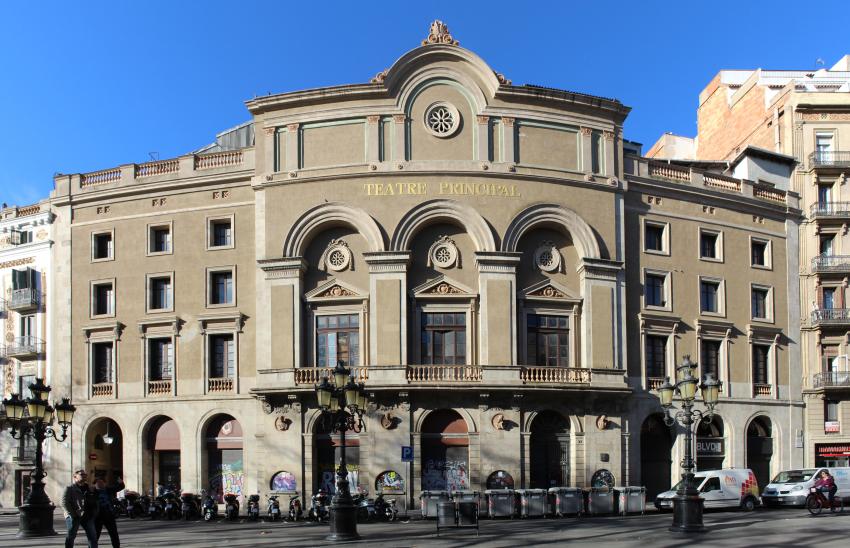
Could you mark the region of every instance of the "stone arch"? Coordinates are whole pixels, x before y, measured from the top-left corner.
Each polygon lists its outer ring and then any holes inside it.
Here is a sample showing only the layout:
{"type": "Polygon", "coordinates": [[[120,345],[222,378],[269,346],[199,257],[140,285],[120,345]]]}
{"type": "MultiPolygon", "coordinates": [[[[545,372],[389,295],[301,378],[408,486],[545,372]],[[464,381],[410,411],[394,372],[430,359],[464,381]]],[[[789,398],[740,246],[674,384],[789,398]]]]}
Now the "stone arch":
{"type": "Polygon", "coordinates": [[[527,441],[529,480],[531,488],[547,488],[564,485],[569,482],[570,468],[570,441],[572,434],[569,430],[569,420],[561,413],[551,409],[545,409],[535,413],[534,419],[530,422],[527,441]]]}
{"type": "Polygon", "coordinates": [[[366,241],[370,252],[380,252],[385,250],[385,242],[382,232],[373,218],[363,210],[340,202],[328,202],[313,207],[300,216],[292,226],[286,237],[283,248],[283,257],[298,257],[302,256],[309,242],[317,232],[329,225],[334,226],[343,225],[351,227],[362,235],[366,241]]]}
{"type": "Polygon", "coordinates": [[[757,413],[747,421],[744,431],[744,447],[747,468],[752,470],[758,482],[760,490],[764,488],[771,479],[771,468],[774,461],[775,436],[773,435],[775,428],[773,419],[765,413],[757,413]]]}
{"type": "Polygon", "coordinates": [[[241,426],[246,424],[242,417],[237,414],[234,410],[218,407],[203,413],[196,424],[195,433],[195,438],[199,444],[203,444],[206,431],[213,419],[220,415],[229,415],[239,422],[241,426]]]}
{"type": "Polygon", "coordinates": [[[223,493],[228,492],[243,496],[247,494],[244,489],[244,481],[247,476],[245,468],[245,432],[242,421],[229,410],[218,410],[205,413],[205,418],[199,422],[199,439],[197,455],[200,484],[219,502],[223,502],[223,493]],[[231,431],[224,430],[225,425],[235,422],[231,431]],[[231,432],[236,433],[236,428],[242,437],[230,436],[231,432]],[[224,431],[224,435],[211,437],[224,431]]]}
{"type": "Polygon", "coordinates": [[[475,243],[477,251],[491,252],[496,250],[496,243],[492,232],[489,226],[482,216],[472,207],[452,200],[436,199],[422,203],[410,210],[403,216],[395,230],[391,242],[391,250],[396,251],[405,251],[410,250],[413,238],[419,229],[435,221],[446,221],[454,224],[459,222],[464,228],[475,243]]]}
{"type": "Polygon", "coordinates": [[[124,463],[127,457],[124,448],[124,441],[126,437],[126,430],[117,419],[104,413],[98,413],[87,420],[82,429],[83,451],[83,460],[87,465],[90,475],[90,481],[97,479],[103,479],[110,485],[116,482],[119,477],[123,478],[125,470],[124,463]],[[107,432],[113,440],[110,445],[105,442],[107,432]],[[94,453],[98,459],[93,461],[87,457],[94,453]]]}
{"type": "Polygon", "coordinates": [[[318,425],[318,421],[322,418],[322,410],[315,408],[314,409],[310,409],[305,412],[303,421],[304,427],[303,433],[310,435],[314,434],[318,425]]]}
{"type": "MultiPolygon", "coordinates": [[[[447,407],[446,409],[456,412],[465,420],[468,433],[478,433],[478,428],[471,414],[465,409],[461,408],[447,407]]],[[[428,416],[435,411],[443,408],[431,409],[425,410],[414,420],[414,433],[422,433],[422,426],[428,416]]]]}
{"type": "Polygon", "coordinates": [[[180,478],[180,459],[182,459],[182,443],[183,435],[180,422],[170,415],[157,410],[149,413],[140,421],[141,427],[138,432],[139,463],[141,483],[139,487],[144,490],[155,488],[158,481],[162,481],[170,473],[176,476],[177,487],[184,478],[180,478]],[[162,449],[157,449],[151,443],[151,437],[154,427],[158,429],[170,421],[176,429],[179,441],[176,448],[162,449]],[[176,463],[172,457],[166,461],[165,454],[173,457],[176,452],[176,463]]]}
{"type": "Polygon", "coordinates": [[[509,252],[517,251],[519,242],[524,234],[533,228],[542,224],[554,224],[562,227],[569,233],[579,250],[581,258],[587,258],[598,259],[602,257],[598,241],[590,226],[579,214],[571,209],[555,204],[544,203],[530,206],[519,213],[511,222],[506,231],[502,244],[502,251],[509,252]]]}
{"type": "MultiPolygon", "coordinates": [[[[583,428],[581,422],[574,413],[555,411],[562,415],[569,423],[569,428],[571,433],[583,433],[583,428]]],[[[530,432],[531,424],[541,411],[535,410],[524,414],[522,425],[522,432],[530,432]]]]}

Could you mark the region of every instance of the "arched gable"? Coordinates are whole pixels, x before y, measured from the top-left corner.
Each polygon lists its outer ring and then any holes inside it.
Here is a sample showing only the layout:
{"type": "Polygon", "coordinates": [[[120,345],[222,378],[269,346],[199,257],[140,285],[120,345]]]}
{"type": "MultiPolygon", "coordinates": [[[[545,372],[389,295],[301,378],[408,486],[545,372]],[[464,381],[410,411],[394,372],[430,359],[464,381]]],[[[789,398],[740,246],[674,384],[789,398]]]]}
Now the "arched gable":
{"type": "Polygon", "coordinates": [[[410,250],[414,235],[423,227],[436,221],[446,221],[454,224],[459,222],[465,229],[476,245],[476,251],[496,251],[495,240],[489,226],[477,210],[469,206],[452,200],[438,199],[424,202],[406,213],[400,221],[393,235],[390,248],[394,251],[405,251],[410,250]]]}
{"type": "Polygon", "coordinates": [[[560,226],[569,233],[574,243],[579,250],[581,258],[588,258],[597,259],[601,258],[601,251],[596,237],[588,223],[576,212],[568,208],[554,204],[543,203],[530,206],[518,214],[511,222],[505,234],[502,244],[502,251],[509,252],[515,252],[523,235],[538,225],[553,224],[560,226]]]}
{"type": "Polygon", "coordinates": [[[302,256],[309,242],[316,233],[327,226],[347,225],[351,227],[362,235],[368,244],[369,251],[380,252],[385,250],[385,244],[383,236],[377,224],[371,216],[361,209],[339,202],[327,202],[314,207],[306,211],[292,226],[286,237],[283,248],[283,257],[298,257],[302,256]]]}

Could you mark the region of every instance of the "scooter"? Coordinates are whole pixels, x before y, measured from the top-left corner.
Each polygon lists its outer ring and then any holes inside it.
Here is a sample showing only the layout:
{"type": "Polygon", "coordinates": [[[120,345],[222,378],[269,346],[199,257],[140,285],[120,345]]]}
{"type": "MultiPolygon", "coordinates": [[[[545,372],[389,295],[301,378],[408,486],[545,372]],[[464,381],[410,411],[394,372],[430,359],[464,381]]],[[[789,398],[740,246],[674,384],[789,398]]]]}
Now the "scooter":
{"type": "Polygon", "coordinates": [[[303,517],[303,511],[301,502],[297,494],[290,496],[289,507],[289,521],[297,521],[303,517]]]}
{"type": "Polygon", "coordinates": [[[203,517],[205,521],[210,521],[218,518],[218,506],[211,494],[205,493],[203,498],[202,507],[203,517]]]}
{"type": "Polygon", "coordinates": [[[281,519],[281,513],[280,506],[277,495],[268,495],[267,507],[267,511],[268,519],[272,521],[276,521],[281,519]]]}
{"type": "Polygon", "coordinates": [[[311,497],[311,506],[308,512],[308,519],[310,519],[318,522],[327,521],[329,518],[329,504],[330,502],[328,494],[323,490],[321,490],[311,497]]]}
{"type": "Polygon", "coordinates": [[[183,492],[180,497],[181,501],[180,509],[183,519],[187,521],[195,517],[199,514],[197,498],[193,493],[187,492],[183,492]]]}
{"type": "Polygon", "coordinates": [[[225,518],[229,520],[234,521],[238,519],[239,513],[239,502],[236,494],[229,493],[224,495],[225,505],[225,518]]]}
{"type": "Polygon", "coordinates": [[[147,515],[152,519],[156,519],[163,516],[165,504],[165,499],[161,496],[155,496],[157,497],[149,496],[150,501],[148,505],[148,510],[147,515]]]}
{"type": "Polygon", "coordinates": [[[352,498],[356,510],[357,522],[371,522],[375,517],[375,506],[373,500],[368,498],[368,491],[357,492],[352,498]]]}
{"type": "Polygon", "coordinates": [[[132,519],[144,513],[140,499],[139,493],[132,491],[125,491],[125,502],[126,514],[128,518],[132,519]]]}
{"type": "Polygon", "coordinates": [[[248,499],[246,508],[247,514],[248,519],[253,520],[258,520],[260,515],[260,504],[259,506],[260,496],[257,494],[251,494],[248,499]]]}
{"type": "Polygon", "coordinates": [[[176,494],[172,491],[166,491],[163,496],[164,501],[163,512],[166,519],[180,519],[180,507],[178,504],[176,494]]]}
{"type": "Polygon", "coordinates": [[[374,508],[377,519],[384,521],[392,522],[396,520],[398,511],[396,507],[396,499],[385,499],[383,493],[379,493],[374,502],[374,508]]]}

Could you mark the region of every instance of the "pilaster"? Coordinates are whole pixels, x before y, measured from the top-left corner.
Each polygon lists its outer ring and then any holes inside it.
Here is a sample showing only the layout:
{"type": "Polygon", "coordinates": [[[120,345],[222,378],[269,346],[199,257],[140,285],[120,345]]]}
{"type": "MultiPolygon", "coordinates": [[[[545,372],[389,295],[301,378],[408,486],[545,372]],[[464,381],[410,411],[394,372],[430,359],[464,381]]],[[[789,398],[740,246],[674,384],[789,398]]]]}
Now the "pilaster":
{"type": "Polygon", "coordinates": [[[371,365],[407,365],[408,356],[407,345],[408,335],[407,320],[408,316],[406,295],[407,285],[407,270],[410,259],[410,252],[373,252],[364,254],[364,259],[369,268],[369,315],[370,319],[369,342],[369,355],[371,359],[371,365]]]}
{"type": "Polygon", "coordinates": [[[521,259],[521,253],[479,252],[474,255],[479,271],[479,317],[484,320],[479,327],[479,336],[478,363],[486,365],[517,365],[517,326],[516,313],[517,307],[516,268],[521,259]]]}

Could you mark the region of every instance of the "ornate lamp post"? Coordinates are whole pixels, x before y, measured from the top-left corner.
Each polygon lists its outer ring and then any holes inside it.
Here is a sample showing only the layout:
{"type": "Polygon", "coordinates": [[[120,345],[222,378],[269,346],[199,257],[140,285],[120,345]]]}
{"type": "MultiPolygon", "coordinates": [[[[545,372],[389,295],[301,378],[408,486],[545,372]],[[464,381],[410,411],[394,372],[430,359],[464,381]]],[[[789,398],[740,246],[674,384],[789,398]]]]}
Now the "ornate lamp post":
{"type": "Polygon", "coordinates": [[[47,401],[51,388],[44,384],[42,377],[37,379],[28,386],[32,396],[25,401],[15,394],[2,401],[5,420],[2,424],[3,428],[8,428],[13,439],[22,440],[28,437],[36,441],[35,470],[33,474],[30,492],[23,504],[19,507],[20,515],[18,538],[34,537],[56,535],[53,525],[53,516],[54,506],[45,491],[43,461],[43,442],[50,437],[60,442],[65,440],[76,409],[66,397],[52,407],[47,401]],[[54,417],[61,429],[60,433],[54,425],[54,417]]]}
{"type": "Polygon", "coordinates": [[[676,385],[671,384],[669,376],[659,390],[661,404],[665,411],[665,423],[671,427],[678,422],[685,428],[685,454],[681,463],[682,473],[682,480],[673,501],[674,507],[673,524],[668,530],[681,533],[702,532],[706,530],[703,524],[703,504],[693,480],[695,464],[693,456],[693,442],[694,430],[703,420],[710,422],[714,413],[714,408],[717,403],[721,383],[711,374],[706,374],[701,386],[702,399],[707,408],[705,412],[693,408],[695,401],[698,379],[694,375],[697,364],[690,362],[690,356],[685,355],[681,365],[677,367],[676,385]],[[674,393],[680,395],[682,410],[674,410],[673,403],[674,393]]]}
{"type": "Polygon", "coordinates": [[[323,377],[321,383],[316,388],[318,403],[325,424],[330,424],[330,431],[340,433],[341,449],[340,462],[337,471],[337,490],[331,502],[330,513],[330,533],[325,539],[332,541],[346,541],[360,539],[357,530],[356,511],[349,486],[346,456],[345,434],[347,430],[363,429],[364,424],[362,418],[367,402],[364,384],[355,383],[354,377],[341,360],[333,370],[333,383],[329,382],[328,377],[323,377]]]}

